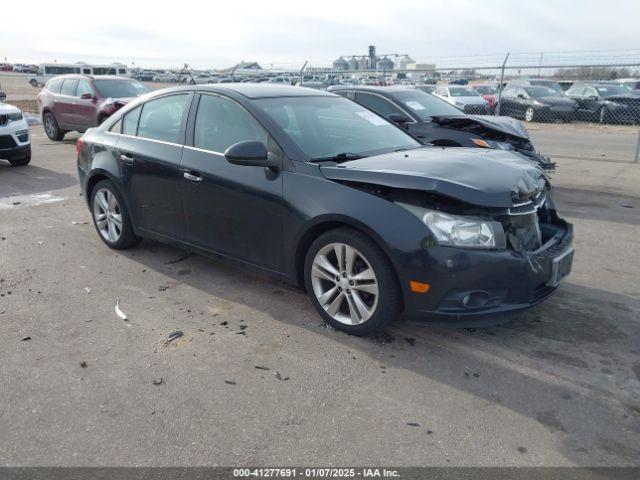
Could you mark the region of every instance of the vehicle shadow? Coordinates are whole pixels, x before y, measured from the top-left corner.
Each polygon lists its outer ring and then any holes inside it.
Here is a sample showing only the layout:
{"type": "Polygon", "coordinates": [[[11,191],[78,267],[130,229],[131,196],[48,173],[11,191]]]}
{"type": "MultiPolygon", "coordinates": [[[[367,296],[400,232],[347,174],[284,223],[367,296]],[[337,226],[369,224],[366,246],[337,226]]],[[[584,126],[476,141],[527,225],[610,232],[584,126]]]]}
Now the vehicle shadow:
{"type": "Polygon", "coordinates": [[[21,167],[12,167],[8,162],[0,161],[0,176],[3,181],[3,187],[0,193],[0,198],[9,196],[34,194],[52,191],[66,188],[78,184],[77,177],[69,174],[58,172],[33,165],[29,165],[21,167]]]}
{"type": "MultiPolygon", "coordinates": [[[[359,357],[366,356],[390,369],[406,370],[500,408],[492,411],[497,416],[506,410],[531,419],[533,424],[548,432],[560,446],[561,454],[575,465],[637,465],[640,460],[640,405],[637,400],[640,393],[640,321],[640,301],[601,290],[567,283],[549,300],[500,326],[460,330],[419,326],[402,321],[391,326],[386,333],[369,338],[357,338],[326,328],[302,292],[267,278],[227,260],[209,259],[153,242],[143,242],[138,249],[123,253],[128,257],[171,278],[166,290],[170,293],[172,285],[185,284],[224,301],[237,303],[268,315],[281,322],[306,329],[321,337],[323,342],[337,342],[359,357]]],[[[529,448],[514,439],[513,449],[529,448]]]]}
{"type": "Polygon", "coordinates": [[[554,187],[553,192],[554,200],[563,216],[634,225],[640,225],[640,198],[597,191],[563,187],[554,187]]]}

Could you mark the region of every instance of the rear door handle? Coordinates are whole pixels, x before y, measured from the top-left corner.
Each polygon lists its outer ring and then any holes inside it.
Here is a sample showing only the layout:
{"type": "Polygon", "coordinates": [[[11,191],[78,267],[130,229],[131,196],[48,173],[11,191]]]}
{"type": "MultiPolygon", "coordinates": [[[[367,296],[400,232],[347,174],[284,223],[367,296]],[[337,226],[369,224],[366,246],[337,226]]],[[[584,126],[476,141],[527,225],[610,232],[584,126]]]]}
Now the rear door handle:
{"type": "Polygon", "coordinates": [[[198,183],[202,182],[203,178],[193,173],[197,173],[195,172],[191,173],[187,172],[184,172],[183,175],[184,178],[194,183],[198,183]]]}
{"type": "Polygon", "coordinates": [[[125,165],[127,165],[132,166],[134,163],[134,159],[132,156],[123,153],[123,154],[120,155],[120,160],[122,160],[125,165]]]}

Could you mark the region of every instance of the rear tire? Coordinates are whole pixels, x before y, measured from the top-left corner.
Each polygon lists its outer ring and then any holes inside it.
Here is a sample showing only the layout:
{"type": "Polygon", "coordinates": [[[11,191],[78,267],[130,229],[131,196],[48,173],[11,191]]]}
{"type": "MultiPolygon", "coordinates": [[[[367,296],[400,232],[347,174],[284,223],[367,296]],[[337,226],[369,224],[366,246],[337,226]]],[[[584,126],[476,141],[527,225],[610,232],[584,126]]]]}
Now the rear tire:
{"type": "Polygon", "coordinates": [[[95,185],[91,192],[91,210],[93,222],[100,239],[111,248],[120,250],[130,248],[140,243],[141,237],[136,236],[131,221],[130,216],[123,198],[111,180],[102,180],[95,185]]]}
{"type": "Polygon", "coordinates": [[[60,141],[64,138],[65,132],[61,130],[55,117],[52,112],[46,112],[43,116],[43,123],[46,135],[48,136],[48,138],[54,141],[60,141]]]}
{"type": "Polygon", "coordinates": [[[38,83],[37,80],[33,79],[32,78],[29,82],[32,87],[38,87],[38,83]]]}
{"type": "Polygon", "coordinates": [[[304,270],[304,276],[307,292],[314,307],[325,321],[335,328],[350,334],[360,336],[370,335],[381,330],[400,314],[402,303],[401,291],[393,267],[384,252],[366,234],[354,229],[346,227],[326,232],[314,241],[307,253],[304,270]],[[338,252],[342,259],[338,260],[338,252]]]}
{"type": "Polygon", "coordinates": [[[11,159],[9,161],[10,164],[15,167],[20,166],[25,166],[29,164],[31,160],[31,149],[29,148],[27,152],[23,157],[11,159]]]}

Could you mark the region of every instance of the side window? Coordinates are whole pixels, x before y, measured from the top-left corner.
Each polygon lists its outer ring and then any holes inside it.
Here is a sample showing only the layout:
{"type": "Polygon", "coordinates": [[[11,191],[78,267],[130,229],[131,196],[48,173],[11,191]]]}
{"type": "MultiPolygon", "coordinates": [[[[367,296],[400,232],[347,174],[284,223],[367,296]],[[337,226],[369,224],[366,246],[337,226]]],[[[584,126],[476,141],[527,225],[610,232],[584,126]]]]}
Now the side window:
{"type": "Polygon", "coordinates": [[[194,143],[195,147],[222,153],[230,146],[240,141],[255,140],[260,141],[267,145],[268,137],[266,133],[251,114],[235,102],[224,97],[206,94],[201,96],[195,122],[194,143]]]}
{"type": "Polygon", "coordinates": [[[124,120],[120,119],[112,125],[109,129],[110,132],[117,133],[121,133],[122,129],[122,125],[123,121],[124,120]]]}
{"type": "Polygon", "coordinates": [[[523,98],[525,99],[529,98],[529,96],[526,91],[526,90],[522,88],[518,88],[517,91],[517,95],[519,98],[523,98]]]}
{"type": "Polygon", "coordinates": [[[122,123],[122,132],[123,134],[135,136],[138,123],[142,107],[140,106],[124,115],[122,123]]]}
{"type": "Polygon", "coordinates": [[[389,101],[377,95],[366,93],[356,92],[355,101],[360,104],[384,117],[394,113],[402,114],[402,111],[395,106],[389,101]]]}
{"type": "Polygon", "coordinates": [[[180,137],[180,129],[184,112],[189,98],[189,94],[181,94],[179,95],[173,95],[149,101],[143,105],[142,111],[139,122],[137,136],[145,138],[174,143],[179,143],[180,137]]]}
{"type": "Polygon", "coordinates": [[[78,81],[77,79],[65,79],[62,85],[61,92],[60,92],[62,95],[75,96],[77,87],[78,81]]]}
{"type": "Polygon", "coordinates": [[[593,87],[587,87],[583,93],[583,96],[590,97],[597,97],[599,96],[596,90],[597,89],[591,88],[593,87]]]}
{"type": "Polygon", "coordinates": [[[93,95],[93,91],[88,81],[83,79],[82,79],[78,81],[77,92],[77,96],[79,97],[84,94],[87,93],[93,95]]]}
{"type": "Polygon", "coordinates": [[[59,94],[61,90],[62,84],[64,80],[65,79],[58,78],[54,78],[47,82],[46,87],[46,89],[52,93],[57,94],[59,94]]]}

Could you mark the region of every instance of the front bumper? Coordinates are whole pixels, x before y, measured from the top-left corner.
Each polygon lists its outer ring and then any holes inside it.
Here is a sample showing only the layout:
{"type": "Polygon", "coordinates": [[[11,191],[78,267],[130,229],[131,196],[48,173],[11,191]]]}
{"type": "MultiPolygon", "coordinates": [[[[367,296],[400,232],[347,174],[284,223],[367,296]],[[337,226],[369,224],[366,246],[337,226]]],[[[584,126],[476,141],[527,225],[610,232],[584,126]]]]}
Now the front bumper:
{"type": "Polygon", "coordinates": [[[531,307],[545,300],[556,290],[558,285],[551,280],[558,267],[557,258],[564,254],[569,256],[569,270],[571,265],[573,232],[572,225],[563,222],[561,230],[540,249],[527,255],[512,250],[500,251],[484,251],[438,246],[397,255],[394,260],[403,288],[405,303],[405,316],[412,320],[430,324],[443,324],[454,326],[485,325],[504,321],[502,314],[517,312],[531,307]],[[409,287],[410,279],[430,284],[429,292],[422,294],[412,292],[409,287]],[[472,299],[464,306],[465,297],[472,299]]]}
{"type": "Polygon", "coordinates": [[[0,159],[11,159],[24,156],[30,149],[30,135],[27,122],[23,119],[16,121],[12,121],[0,126],[0,159]]]}

